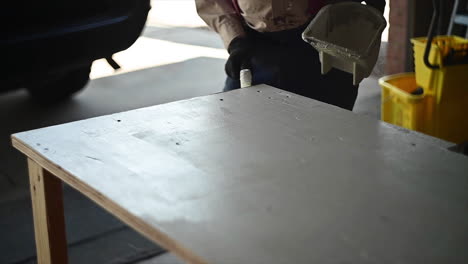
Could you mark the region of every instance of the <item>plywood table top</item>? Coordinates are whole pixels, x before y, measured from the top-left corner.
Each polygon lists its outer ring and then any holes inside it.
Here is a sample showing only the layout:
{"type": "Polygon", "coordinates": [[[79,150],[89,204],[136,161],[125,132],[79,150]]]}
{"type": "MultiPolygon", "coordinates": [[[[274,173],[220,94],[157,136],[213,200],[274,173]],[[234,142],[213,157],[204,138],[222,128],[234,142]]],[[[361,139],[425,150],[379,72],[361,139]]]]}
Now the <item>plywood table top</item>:
{"type": "Polygon", "coordinates": [[[446,143],[312,100],[267,86],[254,87],[141,109],[15,134],[12,138],[14,146],[45,169],[84,194],[149,238],[190,263],[240,264],[343,263],[468,263],[468,158],[446,150],[446,143]]]}

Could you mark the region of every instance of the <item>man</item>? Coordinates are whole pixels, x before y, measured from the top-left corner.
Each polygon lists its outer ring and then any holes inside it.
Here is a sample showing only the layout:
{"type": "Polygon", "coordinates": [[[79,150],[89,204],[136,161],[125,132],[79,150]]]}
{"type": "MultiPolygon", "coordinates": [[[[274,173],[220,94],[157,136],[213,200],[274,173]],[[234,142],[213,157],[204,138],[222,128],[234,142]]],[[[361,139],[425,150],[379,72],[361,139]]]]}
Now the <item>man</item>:
{"type": "MultiPolygon", "coordinates": [[[[342,71],[334,69],[322,76],[318,53],[314,48],[302,40],[301,34],[322,6],[338,0],[195,0],[199,15],[209,26],[220,35],[230,55],[225,67],[227,77],[224,91],[240,88],[239,75],[240,70],[244,68],[251,68],[253,76],[253,85],[263,83],[347,109],[352,111],[357,95],[357,87],[352,85],[352,75],[342,71]]],[[[385,0],[368,0],[364,2],[383,12],[385,5],[385,0]]]]}

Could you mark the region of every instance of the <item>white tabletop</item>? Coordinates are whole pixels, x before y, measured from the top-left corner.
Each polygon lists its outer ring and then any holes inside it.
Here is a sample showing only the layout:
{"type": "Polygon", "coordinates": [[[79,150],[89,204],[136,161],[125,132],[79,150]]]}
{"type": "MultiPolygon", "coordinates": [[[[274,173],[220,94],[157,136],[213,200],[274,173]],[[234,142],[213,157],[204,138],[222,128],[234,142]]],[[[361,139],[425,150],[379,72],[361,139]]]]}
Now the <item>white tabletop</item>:
{"type": "Polygon", "coordinates": [[[468,263],[468,158],[446,150],[445,143],[325,104],[263,85],[254,87],[100,117],[13,135],[14,145],[40,164],[151,239],[192,263],[240,264],[344,263],[468,263]]]}

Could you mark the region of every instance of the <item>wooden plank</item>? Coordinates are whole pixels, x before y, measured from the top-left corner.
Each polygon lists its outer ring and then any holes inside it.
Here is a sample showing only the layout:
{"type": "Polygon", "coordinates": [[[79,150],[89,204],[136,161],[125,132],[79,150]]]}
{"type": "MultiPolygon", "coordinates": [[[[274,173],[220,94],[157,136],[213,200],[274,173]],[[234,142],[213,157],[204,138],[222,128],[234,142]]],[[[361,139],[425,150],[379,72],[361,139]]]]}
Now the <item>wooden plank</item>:
{"type": "Polygon", "coordinates": [[[32,160],[28,159],[32,205],[33,210],[35,235],[38,263],[51,264],[64,264],[68,262],[67,253],[67,246],[65,228],[65,223],[63,209],[63,201],[62,184],[60,180],[32,160]]]}
{"type": "Polygon", "coordinates": [[[259,86],[245,89],[111,115],[13,135],[13,145],[28,156],[132,227],[190,263],[236,264],[241,263],[296,263],[349,262],[353,263],[380,262],[437,263],[463,263],[468,261],[468,252],[459,249],[468,247],[468,234],[467,187],[468,158],[445,150],[445,144],[427,137],[318,102],[266,86],[259,86]]]}

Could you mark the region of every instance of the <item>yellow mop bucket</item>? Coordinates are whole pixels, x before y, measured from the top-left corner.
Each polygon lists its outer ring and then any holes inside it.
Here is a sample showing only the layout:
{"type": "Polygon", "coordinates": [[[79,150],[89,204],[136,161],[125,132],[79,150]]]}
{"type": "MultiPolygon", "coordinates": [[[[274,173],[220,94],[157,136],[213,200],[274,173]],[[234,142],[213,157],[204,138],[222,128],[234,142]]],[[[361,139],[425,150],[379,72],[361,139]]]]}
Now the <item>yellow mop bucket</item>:
{"type": "Polygon", "coordinates": [[[380,82],[382,89],[382,120],[450,141],[457,143],[468,141],[468,40],[454,36],[435,36],[436,25],[440,15],[439,9],[443,6],[443,1],[438,2],[434,1],[434,14],[427,38],[413,38],[416,77],[408,75],[395,75],[382,78],[380,82]],[[410,93],[415,89],[421,92],[420,96],[410,93]]]}

